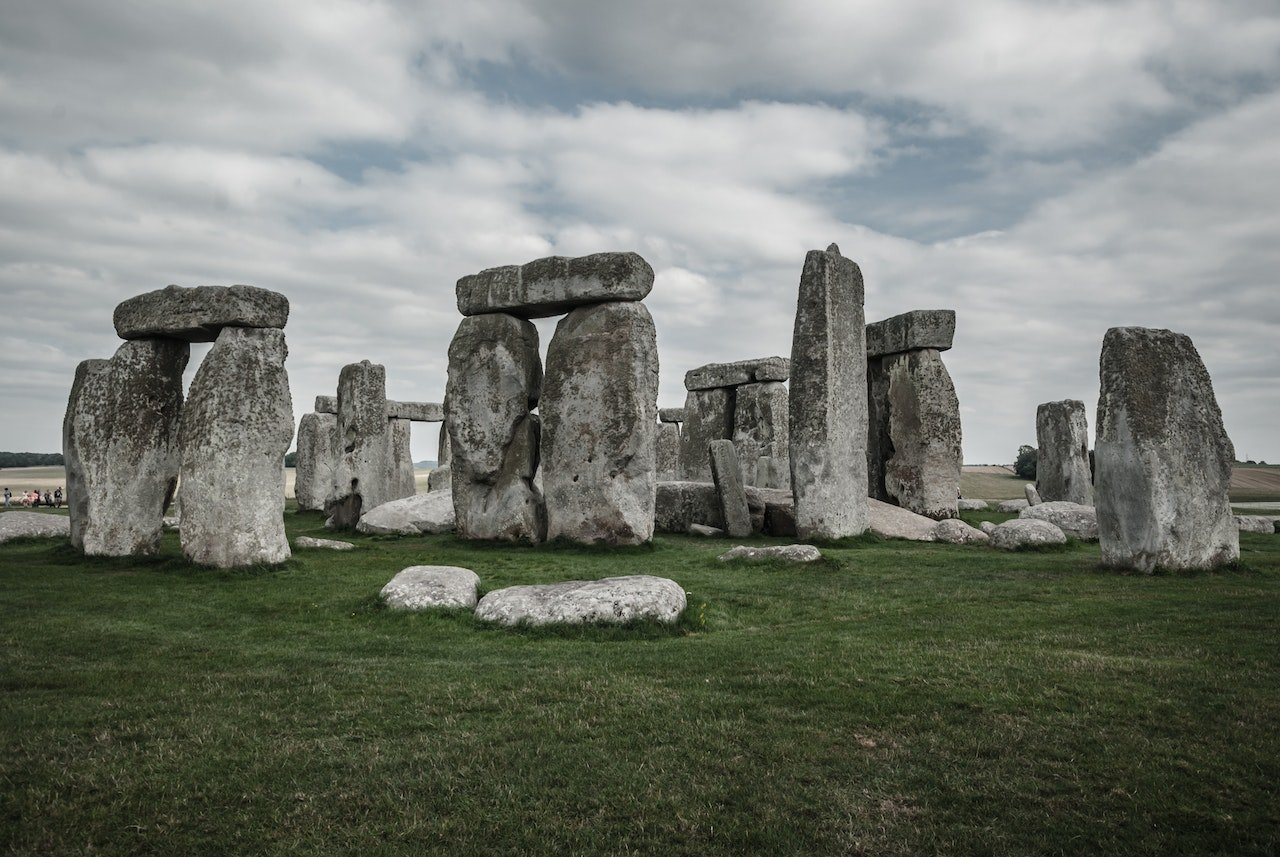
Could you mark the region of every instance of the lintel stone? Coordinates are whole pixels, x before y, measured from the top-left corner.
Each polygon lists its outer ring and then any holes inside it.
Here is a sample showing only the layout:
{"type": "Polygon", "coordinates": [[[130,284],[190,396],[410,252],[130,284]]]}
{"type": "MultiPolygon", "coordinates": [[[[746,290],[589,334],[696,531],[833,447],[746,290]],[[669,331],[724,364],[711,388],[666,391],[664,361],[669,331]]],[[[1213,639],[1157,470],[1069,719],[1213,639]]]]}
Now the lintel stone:
{"type": "Polygon", "coordinates": [[[947,350],[952,347],[955,327],[955,310],[915,310],[866,325],[867,357],[873,358],[920,349],[947,350]]]}

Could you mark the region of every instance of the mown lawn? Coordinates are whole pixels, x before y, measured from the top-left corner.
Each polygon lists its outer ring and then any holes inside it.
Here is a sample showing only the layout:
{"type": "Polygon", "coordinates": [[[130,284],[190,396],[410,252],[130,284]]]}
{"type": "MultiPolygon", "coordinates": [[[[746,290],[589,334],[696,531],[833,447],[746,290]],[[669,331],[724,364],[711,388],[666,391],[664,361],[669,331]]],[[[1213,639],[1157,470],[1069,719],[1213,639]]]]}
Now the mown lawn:
{"type": "MultiPolygon", "coordinates": [[[[984,549],[861,539],[833,549],[819,568],[723,567],[714,559],[727,543],[666,536],[649,549],[616,552],[471,546],[449,537],[396,540],[359,537],[355,553],[300,552],[282,569],[232,573],[189,568],[170,534],[162,557],[148,561],[86,561],[61,542],[0,545],[0,847],[15,854],[904,854],[1275,853],[1280,846],[1280,537],[1242,534],[1242,567],[1218,574],[1130,576],[1100,570],[1096,545],[1012,556],[984,549]],[[380,609],[375,594],[400,567],[423,563],[464,565],[479,572],[485,587],[631,573],[669,575],[689,590],[690,608],[680,628],[530,632],[479,627],[468,614],[404,615],[380,609]]],[[[289,514],[290,533],[323,535],[318,514],[289,514]]]]}

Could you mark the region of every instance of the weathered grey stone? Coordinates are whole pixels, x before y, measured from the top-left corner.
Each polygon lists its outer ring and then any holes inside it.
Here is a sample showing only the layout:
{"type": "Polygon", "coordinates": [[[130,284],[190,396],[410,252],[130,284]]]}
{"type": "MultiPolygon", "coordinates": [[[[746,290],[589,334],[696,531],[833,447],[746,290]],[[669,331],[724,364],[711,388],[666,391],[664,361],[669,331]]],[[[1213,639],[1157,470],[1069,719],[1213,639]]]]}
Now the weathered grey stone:
{"type": "Polygon", "coordinates": [[[193,562],[225,568],[286,561],[291,556],[283,522],[284,500],[283,458],[293,437],[294,423],[288,377],[284,366],[287,350],[283,330],[228,327],[222,331],[195,374],[180,421],[181,467],[180,515],[182,552],[193,562]]]}
{"type": "Polygon", "coordinates": [[[606,252],[580,257],[548,257],[521,265],[512,265],[489,269],[458,279],[456,291],[459,312],[465,316],[499,312],[526,318],[538,318],[563,314],[579,306],[616,301],[640,301],[651,291],[654,279],[653,269],[641,256],[632,252],[606,252]]]}
{"type": "Polygon", "coordinates": [[[1276,523],[1270,516],[1264,516],[1241,515],[1233,517],[1238,530],[1242,532],[1250,532],[1268,534],[1274,534],[1276,530],[1276,523]]]}
{"type": "Polygon", "coordinates": [[[735,392],[733,442],[744,468],[751,468],[751,477],[748,481],[761,487],[776,488],[788,488],[790,483],[776,478],[771,467],[772,461],[766,463],[765,472],[761,473],[758,466],[761,457],[786,461],[789,455],[788,394],[786,386],[778,381],[740,385],[735,392]]]}
{"type": "Polygon", "coordinates": [[[725,530],[731,538],[745,538],[752,533],[751,519],[743,483],[740,464],[732,441],[723,439],[710,442],[711,467],[721,512],[725,522],[725,530]]]}
{"type": "Polygon", "coordinates": [[[979,529],[985,534],[989,536],[993,533],[997,525],[993,522],[984,520],[979,523],[979,529]]]}
{"type": "Polygon", "coordinates": [[[1020,518],[1044,520],[1055,525],[1070,537],[1084,541],[1098,541],[1098,523],[1095,507],[1064,501],[1052,501],[1037,504],[1021,511],[1020,518]]]}
{"type": "Polygon", "coordinates": [[[917,541],[935,541],[934,533],[938,521],[915,513],[907,509],[868,497],[869,523],[870,530],[883,538],[893,538],[917,541]]]}
{"type": "Polygon", "coordinates": [[[655,456],[658,374],[658,359],[655,327],[646,306],[637,302],[617,302],[577,308],[560,320],[548,348],[545,386],[540,405],[543,425],[542,456],[548,539],[561,538],[581,543],[640,544],[652,539],[656,475],[655,456]]]}
{"type": "Polygon", "coordinates": [[[1037,409],[1036,422],[1038,451],[1036,487],[1040,498],[1045,501],[1065,501],[1089,506],[1093,505],[1093,489],[1089,453],[1089,437],[1084,403],[1077,400],[1064,400],[1040,404],[1037,409]]]}
{"type": "Polygon", "coordinates": [[[977,529],[958,519],[939,520],[934,527],[932,534],[935,541],[956,544],[986,544],[989,540],[989,535],[984,531],[977,529]]]}
{"type": "Polygon", "coordinates": [[[529,322],[510,315],[494,313],[464,318],[449,347],[448,385],[445,399],[446,421],[451,442],[452,494],[459,536],[469,539],[542,542],[546,532],[545,511],[542,493],[533,483],[539,462],[540,421],[530,411],[541,395],[543,377],[536,328],[529,322]]]}
{"type": "Polygon", "coordinates": [[[388,462],[392,454],[390,446],[391,436],[386,418],[385,371],[384,366],[366,360],[344,366],[340,372],[338,386],[338,430],[340,449],[333,484],[325,502],[325,511],[331,515],[337,529],[348,529],[355,526],[362,513],[400,496],[392,486],[388,462]]]}
{"type": "Polygon", "coordinates": [[[381,590],[380,595],[390,609],[405,610],[450,609],[471,609],[476,606],[480,579],[473,571],[460,567],[427,565],[405,568],[394,576],[381,590]]]}
{"type": "Polygon", "coordinates": [[[400,419],[417,422],[442,422],[444,417],[442,404],[430,402],[415,402],[388,400],[386,404],[386,414],[388,419],[400,419]]]}
{"type": "MultiPolygon", "coordinates": [[[[697,523],[721,529],[726,528],[716,489],[712,482],[657,482],[655,498],[655,531],[669,533],[686,533],[691,524],[697,523]]],[[[763,530],[767,504],[783,498],[789,501],[787,492],[769,491],[744,487],[754,532],[763,530]]]]}
{"type": "Polygon", "coordinates": [[[1017,550],[1026,548],[1066,543],[1066,536],[1060,528],[1046,521],[1032,518],[1020,518],[1004,522],[996,526],[990,533],[990,545],[995,548],[1006,550],[1017,550]]]}
{"type": "Polygon", "coordinates": [[[978,499],[970,499],[962,498],[958,500],[958,509],[962,511],[977,511],[988,510],[990,507],[987,501],[978,499]]]}
{"type": "Polygon", "coordinates": [[[165,338],[197,342],[212,342],[225,327],[261,328],[276,329],[285,327],[289,313],[289,301],[283,294],[246,285],[185,287],[171,286],[133,297],[119,304],[114,310],[114,326],[121,339],[165,338]]]}
{"type": "Polygon", "coordinates": [[[1100,363],[1100,392],[1097,423],[1095,496],[1103,563],[1148,572],[1157,569],[1207,569],[1235,561],[1239,555],[1239,535],[1227,499],[1235,450],[1225,432],[1209,375],[1189,337],[1171,331],[1140,328],[1111,328],[1104,337],[1100,363]]]}
{"type": "Polygon", "coordinates": [[[439,430],[438,443],[437,466],[440,467],[450,465],[452,460],[452,446],[449,429],[447,422],[441,422],[439,430]]]}
{"type": "Polygon", "coordinates": [[[340,551],[347,551],[354,550],[356,546],[352,543],[338,540],[326,539],[303,536],[295,537],[293,544],[295,548],[304,549],[320,549],[340,551]]]}
{"type": "Polygon", "coordinates": [[[452,469],[450,465],[446,464],[433,469],[428,476],[428,492],[444,491],[452,491],[452,469]]]}
{"type": "Polygon", "coordinates": [[[388,497],[396,499],[412,496],[416,493],[416,474],[411,451],[411,421],[407,419],[391,419],[386,422],[388,456],[387,463],[387,478],[388,497]]]}
{"type": "Polygon", "coordinates": [[[808,252],[800,281],[792,345],[789,410],[790,457],[797,533],[803,538],[837,538],[863,533],[868,527],[866,455],[867,429],[866,366],[862,275],[856,263],[841,256],[834,243],[825,251],[808,252]]]}
{"type": "Polygon", "coordinates": [[[439,491],[420,494],[385,503],[365,513],[360,519],[356,527],[357,531],[367,534],[390,535],[413,535],[446,533],[454,531],[456,524],[453,499],[449,492],[439,491]]]}
{"type": "Polygon", "coordinates": [[[673,580],[647,575],[635,575],[591,581],[573,581],[543,585],[516,586],[489,592],[476,607],[477,619],[511,626],[525,624],[534,626],[550,624],[622,624],[643,620],[674,623],[686,607],[685,591],[673,580]]]}
{"type": "Polygon", "coordinates": [[[727,363],[713,363],[687,371],[685,377],[685,386],[687,390],[703,390],[735,386],[761,382],[786,382],[790,371],[790,362],[788,358],[774,356],[727,363]]]}
{"type": "Polygon", "coordinates": [[[1010,499],[998,503],[996,507],[996,511],[1008,514],[1017,514],[1030,506],[1029,502],[1025,499],[1010,499]]]}
{"type": "Polygon", "coordinates": [[[954,310],[915,310],[866,325],[866,350],[869,359],[916,350],[927,349],[941,351],[952,348],[956,318],[954,310]]]}
{"type": "Polygon", "coordinates": [[[684,410],[686,417],[680,428],[680,476],[683,481],[711,482],[709,445],[713,440],[732,438],[733,429],[734,395],[732,390],[726,389],[688,391],[684,410]]]}
{"type": "Polygon", "coordinates": [[[721,537],[725,536],[725,531],[721,529],[700,524],[694,523],[689,526],[688,534],[705,537],[721,537]]]}
{"type": "Polygon", "coordinates": [[[1025,497],[1029,506],[1034,506],[1039,505],[1042,501],[1037,489],[1035,485],[1031,483],[1024,484],[1024,491],[1025,497]]]}
{"type": "Polygon", "coordinates": [[[315,397],[314,408],[314,412],[322,414],[331,414],[336,416],[338,413],[338,403],[337,396],[323,395],[319,395],[315,397]]]}
{"type": "MultiPolygon", "coordinates": [[[[761,456],[756,459],[754,486],[763,489],[782,490],[790,492],[790,475],[789,460],[784,453],[783,457],[767,456],[761,456]]],[[[787,449],[783,448],[783,454],[787,449]]]]}
{"type": "Polygon", "coordinates": [[[680,477],[680,436],[679,425],[674,422],[659,422],[655,431],[655,464],[658,481],[674,481],[680,477]]]}
{"type": "Polygon", "coordinates": [[[682,407],[675,407],[671,408],[659,408],[659,421],[665,423],[683,423],[685,420],[685,409],[682,407]]]}
{"type": "Polygon", "coordinates": [[[67,516],[56,514],[17,510],[0,513],[0,544],[16,539],[69,537],[71,533],[70,520],[67,516]]]}
{"type": "Polygon", "coordinates": [[[740,545],[717,557],[721,562],[738,561],[760,562],[764,561],[806,563],[817,561],[823,558],[820,550],[813,545],[794,545],[753,547],[740,545]]]}
{"type": "Polygon", "coordinates": [[[327,413],[311,413],[303,416],[298,426],[295,465],[295,496],[299,510],[322,511],[333,488],[340,450],[337,416],[327,413]]]}
{"type": "Polygon", "coordinates": [[[180,462],[178,429],[183,403],[183,372],[189,357],[189,344],[180,341],[147,339],[125,342],[109,361],[86,361],[77,368],[63,425],[63,445],[72,544],[89,555],[122,556],[153,553],[158,549],[163,517],[175,492],[180,462]]]}

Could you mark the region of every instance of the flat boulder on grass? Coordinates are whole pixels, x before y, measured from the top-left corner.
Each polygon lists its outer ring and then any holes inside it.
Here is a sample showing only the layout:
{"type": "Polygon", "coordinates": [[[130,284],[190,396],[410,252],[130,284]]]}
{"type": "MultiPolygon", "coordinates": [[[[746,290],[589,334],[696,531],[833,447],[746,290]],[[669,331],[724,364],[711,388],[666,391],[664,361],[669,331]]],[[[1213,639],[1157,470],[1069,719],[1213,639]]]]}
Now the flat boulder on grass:
{"type": "Polygon", "coordinates": [[[958,519],[948,519],[938,522],[934,527],[932,533],[935,541],[953,544],[963,544],[986,543],[990,540],[988,534],[958,519]]]}
{"type": "Polygon", "coordinates": [[[0,543],[20,538],[37,538],[70,537],[70,522],[67,516],[25,511],[11,511],[0,514],[0,543]]]}
{"type": "Polygon", "coordinates": [[[987,501],[978,499],[968,499],[962,498],[958,500],[958,509],[962,511],[984,511],[989,509],[990,507],[987,501]]]}
{"type": "Polygon", "coordinates": [[[142,294],[124,301],[115,308],[113,320],[117,333],[122,339],[159,338],[184,340],[190,342],[213,342],[224,327],[284,328],[289,314],[289,301],[283,294],[247,285],[183,287],[171,285],[165,288],[142,294]]]}
{"type": "Polygon", "coordinates": [[[337,540],[308,537],[309,536],[300,536],[295,538],[293,543],[296,548],[313,549],[323,549],[341,551],[355,550],[355,545],[349,542],[337,540]]]}
{"type": "Polygon", "coordinates": [[[474,572],[466,568],[447,566],[414,566],[403,569],[382,588],[380,595],[389,608],[401,610],[421,610],[441,608],[453,608],[470,609],[476,606],[480,579],[474,572]]]}
{"type": "Polygon", "coordinates": [[[813,562],[824,558],[819,549],[811,545],[795,545],[754,547],[739,545],[718,557],[721,562],[738,561],[780,561],[800,563],[813,562]]]}
{"type": "Polygon", "coordinates": [[[725,530],[697,523],[691,523],[687,534],[711,538],[717,538],[725,536],[725,530]]]}
{"type": "Polygon", "coordinates": [[[572,581],[550,584],[515,586],[493,591],[485,595],[476,608],[476,618],[508,626],[523,625],[537,626],[555,624],[625,624],[639,619],[673,624],[686,607],[685,591],[673,580],[649,575],[636,575],[607,578],[595,581],[572,581]]]}
{"type": "Polygon", "coordinates": [[[1055,525],[1068,536],[1084,541],[1098,541],[1099,535],[1096,508],[1067,501],[1051,501],[1038,504],[1023,510],[1020,514],[1020,519],[1034,519],[1046,521],[1055,525]]]}
{"type": "Polygon", "coordinates": [[[1007,514],[1019,514],[1023,510],[1029,508],[1031,504],[1025,499],[1012,499],[1000,502],[996,507],[996,511],[1007,514]]]}
{"type": "Polygon", "coordinates": [[[1242,532],[1250,532],[1272,534],[1276,532],[1276,520],[1269,516],[1243,515],[1236,515],[1235,520],[1238,529],[1242,532]]]}
{"type": "Polygon", "coordinates": [[[391,535],[413,535],[451,533],[455,527],[455,515],[451,491],[438,490],[384,503],[363,514],[356,527],[357,531],[366,534],[391,535]]]}
{"type": "Polygon", "coordinates": [[[1031,518],[1020,518],[1004,522],[996,526],[990,534],[990,545],[995,548],[1011,551],[1050,545],[1065,544],[1067,539],[1065,533],[1058,527],[1047,521],[1031,518]]]}
{"type": "Polygon", "coordinates": [[[938,522],[934,519],[923,516],[901,507],[872,498],[867,499],[871,531],[883,538],[893,538],[920,541],[934,541],[934,530],[938,522]]]}

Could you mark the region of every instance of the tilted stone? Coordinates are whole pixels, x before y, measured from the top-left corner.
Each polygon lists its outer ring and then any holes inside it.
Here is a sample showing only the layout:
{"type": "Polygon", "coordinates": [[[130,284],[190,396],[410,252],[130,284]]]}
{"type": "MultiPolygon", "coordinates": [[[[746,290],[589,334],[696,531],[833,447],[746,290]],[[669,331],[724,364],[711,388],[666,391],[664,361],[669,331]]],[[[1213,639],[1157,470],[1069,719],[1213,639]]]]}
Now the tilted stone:
{"type": "Polygon", "coordinates": [[[892,538],[919,541],[934,541],[937,521],[896,505],[868,498],[869,528],[875,534],[883,538],[892,538]]]}
{"type": "Polygon", "coordinates": [[[173,496],[179,474],[179,422],[183,405],[183,373],[189,358],[189,344],[174,340],[142,339],[124,343],[110,360],[86,360],[77,368],[63,425],[63,446],[72,544],[89,555],[122,556],[154,553],[159,547],[163,518],[173,496]]]}
{"type": "Polygon", "coordinates": [[[956,318],[954,310],[915,310],[866,325],[866,348],[868,359],[921,349],[943,351],[952,348],[956,318]]]}
{"type": "Polygon", "coordinates": [[[724,530],[731,538],[746,538],[752,533],[752,525],[742,477],[741,469],[733,442],[729,440],[717,440],[710,443],[710,457],[712,473],[720,508],[725,524],[724,530]]]}
{"type": "Polygon", "coordinates": [[[637,302],[617,302],[577,308],[560,321],[548,347],[545,384],[540,404],[543,425],[542,460],[548,539],[562,538],[581,543],[640,544],[652,539],[656,475],[655,442],[659,365],[654,324],[646,306],[637,302]]]}
{"type": "Polygon", "coordinates": [[[385,503],[365,513],[356,526],[357,531],[366,534],[391,535],[413,535],[449,533],[454,531],[456,523],[452,497],[447,491],[435,491],[403,498],[385,503]]]}
{"type": "Polygon", "coordinates": [[[672,422],[660,422],[656,428],[655,441],[655,464],[658,481],[672,481],[679,478],[680,468],[680,437],[679,424],[672,422]]]}
{"type": "Polygon", "coordinates": [[[719,439],[731,439],[733,430],[734,396],[732,389],[688,391],[684,408],[686,419],[681,425],[680,438],[680,479],[686,481],[711,482],[711,476],[708,450],[711,441],[719,439]]]}
{"type": "Polygon", "coordinates": [[[452,444],[447,422],[441,422],[439,429],[436,464],[441,467],[450,465],[452,460],[452,444]]]}
{"type": "Polygon", "coordinates": [[[674,623],[686,607],[685,591],[673,580],[649,575],[635,575],[591,581],[571,581],[553,584],[517,586],[492,591],[482,598],[476,609],[476,619],[505,625],[590,624],[623,624],[641,620],[674,623]]]}
{"type": "MultiPolygon", "coordinates": [[[[692,524],[700,524],[724,530],[725,522],[716,488],[713,482],[658,482],[655,497],[655,531],[667,533],[686,533],[692,524]]],[[[790,499],[786,492],[766,491],[750,487],[744,487],[753,531],[763,531],[767,503],[790,499]]]]}
{"type": "Polygon", "coordinates": [[[181,457],[180,529],[183,552],[192,562],[225,568],[284,562],[291,555],[283,523],[284,500],[283,458],[293,438],[294,423],[288,377],[284,366],[287,350],[283,330],[225,327],[196,372],[180,422],[181,457]]]}
{"type": "Polygon", "coordinates": [[[776,474],[772,467],[773,461],[787,462],[789,454],[789,404],[787,388],[782,382],[773,381],[739,386],[735,391],[733,443],[745,471],[750,470],[751,476],[747,481],[760,487],[781,488],[789,487],[789,462],[779,467],[776,474]],[[762,457],[769,459],[760,473],[759,462],[762,457]]]}
{"type": "Polygon", "coordinates": [[[714,363],[690,370],[686,373],[685,380],[686,390],[699,390],[729,387],[761,382],[784,382],[788,380],[790,369],[790,362],[788,358],[775,356],[728,363],[714,363]]]}
{"type": "Polygon", "coordinates": [[[164,338],[184,340],[190,342],[212,342],[225,327],[264,328],[284,328],[289,314],[289,301],[283,294],[246,285],[183,287],[171,285],[165,288],[133,297],[119,304],[114,310],[114,324],[118,335],[123,339],[164,338]]]}
{"type": "Polygon", "coordinates": [[[826,251],[808,252],[800,280],[792,344],[789,410],[790,455],[797,533],[802,538],[838,538],[863,533],[868,527],[866,454],[867,432],[866,355],[864,336],[863,281],[859,267],[832,246],[826,251]]]}
{"type": "Polygon", "coordinates": [[[659,408],[659,421],[665,423],[683,423],[685,420],[685,409],[682,407],[675,407],[671,408],[659,408]]]}
{"type": "Polygon", "coordinates": [[[640,301],[651,291],[654,280],[653,268],[635,252],[607,252],[578,257],[548,257],[521,265],[510,265],[486,270],[458,279],[456,290],[458,310],[464,316],[499,312],[526,318],[536,318],[560,315],[578,306],[615,301],[640,301]]]}
{"type": "Polygon", "coordinates": [[[337,396],[324,395],[320,395],[315,397],[314,408],[315,413],[337,415],[338,411],[338,401],[337,396]]]}
{"type": "Polygon", "coordinates": [[[336,529],[347,529],[354,527],[363,513],[381,504],[405,495],[395,490],[390,479],[391,433],[386,419],[385,368],[365,360],[344,366],[340,372],[338,386],[338,434],[341,446],[333,483],[325,504],[325,511],[331,515],[336,529]]]}
{"type": "Polygon", "coordinates": [[[1157,569],[1209,569],[1235,561],[1239,555],[1239,535],[1231,512],[1228,493],[1235,450],[1225,431],[1209,374],[1189,337],[1167,330],[1131,327],[1109,329],[1104,338],[1100,362],[1100,392],[1097,421],[1095,498],[1103,563],[1148,572],[1157,569]]]}
{"type": "Polygon", "coordinates": [[[327,413],[311,413],[303,416],[298,426],[295,465],[295,497],[299,510],[322,511],[333,488],[338,461],[341,451],[339,440],[337,416],[327,413]]]}
{"type": "Polygon", "coordinates": [[[470,609],[476,606],[480,579],[472,570],[459,567],[445,566],[413,566],[400,571],[381,589],[380,596],[390,609],[405,610],[446,609],[470,609]]]}
{"type": "Polygon", "coordinates": [[[1042,500],[1035,485],[1031,483],[1024,484],[1024,492],[1028,505],[1033,507],[1042,503],[1042,500]]]}
{"type": "Polygon", "coordinates": [[[442,422],[444,418],[443,404],[431,402],[413,402],[389,400],[386,404],[386,414],[388,419],[400,419],[418,422],[442,422]]]}
{"type": "Polygon", "coordinates": [[[1089,459],[1089,439],[1085,406],[1080,400],[1065,400],[1039,404],[1036,415],[1037,443],[1038,447],[1036,488],[1042,501],[1064,501],[1086,505],[1093,505],[1092,476],[1089,459]]]}

